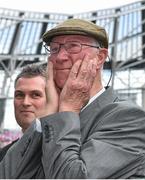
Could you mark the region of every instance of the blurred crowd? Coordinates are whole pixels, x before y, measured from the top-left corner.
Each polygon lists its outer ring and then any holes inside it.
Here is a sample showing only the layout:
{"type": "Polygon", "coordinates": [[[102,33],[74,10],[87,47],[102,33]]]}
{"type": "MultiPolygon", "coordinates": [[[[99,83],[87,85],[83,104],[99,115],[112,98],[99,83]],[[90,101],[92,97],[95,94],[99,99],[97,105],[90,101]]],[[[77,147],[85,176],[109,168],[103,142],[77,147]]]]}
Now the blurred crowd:
{"type": "Polygon", "coordinates": [[[22,134],[23,133],[17,130],[12,130],[6,129],[1,132],[0,133],[0,147],[4,147],[4,146],[9,144],[15,140],[21,137],[22,134]]]}

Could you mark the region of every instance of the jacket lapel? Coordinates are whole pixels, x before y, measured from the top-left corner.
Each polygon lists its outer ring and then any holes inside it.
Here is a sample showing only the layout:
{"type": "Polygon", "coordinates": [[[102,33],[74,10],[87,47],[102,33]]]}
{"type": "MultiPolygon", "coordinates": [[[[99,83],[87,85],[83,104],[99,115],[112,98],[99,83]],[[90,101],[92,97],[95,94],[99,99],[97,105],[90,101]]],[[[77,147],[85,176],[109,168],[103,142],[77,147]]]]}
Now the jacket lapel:
{"type": "Polygon", "coordinates": [[[86,137],[87,139],[87,134],[88,134],[91,128],[94,124],[94,120],[95,120],[95,124],[96,124],[98,119],[96,117],[103,108],[107,105],[116,101],[118,101],[118,98],[114,93],[111,87],[110,87],[96,99],[89,105],[80,113],[81,130],[82,136],[82,142],[86,137]]]}

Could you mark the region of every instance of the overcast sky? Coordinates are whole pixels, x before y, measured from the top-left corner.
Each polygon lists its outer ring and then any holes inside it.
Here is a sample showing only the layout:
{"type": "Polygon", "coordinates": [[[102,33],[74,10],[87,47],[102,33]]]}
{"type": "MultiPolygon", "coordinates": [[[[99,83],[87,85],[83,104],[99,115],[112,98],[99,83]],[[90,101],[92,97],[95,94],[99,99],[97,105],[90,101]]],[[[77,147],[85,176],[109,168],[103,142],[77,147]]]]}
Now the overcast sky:
{"type": "Polygon", "coordinates": [[[0,7],[1,7],[20,10],[35,11],[42,12],[69,13],[77,13],[91,11],[100,9],[104,9],[108,8],[117,7],[121,5],[123,5],[134,2],[138,2],[140,0],[0,0],[0,7]]]}

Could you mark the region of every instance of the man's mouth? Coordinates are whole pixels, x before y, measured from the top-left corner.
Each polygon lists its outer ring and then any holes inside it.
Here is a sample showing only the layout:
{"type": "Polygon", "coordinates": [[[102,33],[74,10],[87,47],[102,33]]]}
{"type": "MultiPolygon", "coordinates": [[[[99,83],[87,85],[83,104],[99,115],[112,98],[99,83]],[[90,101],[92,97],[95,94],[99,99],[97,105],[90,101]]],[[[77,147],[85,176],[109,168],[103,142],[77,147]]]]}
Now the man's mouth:
{"type": "Polygon", "coordinates": [[[22,113],[35,113],[32,111],[24,110],[22,111],[20,112],[22,113]]]}

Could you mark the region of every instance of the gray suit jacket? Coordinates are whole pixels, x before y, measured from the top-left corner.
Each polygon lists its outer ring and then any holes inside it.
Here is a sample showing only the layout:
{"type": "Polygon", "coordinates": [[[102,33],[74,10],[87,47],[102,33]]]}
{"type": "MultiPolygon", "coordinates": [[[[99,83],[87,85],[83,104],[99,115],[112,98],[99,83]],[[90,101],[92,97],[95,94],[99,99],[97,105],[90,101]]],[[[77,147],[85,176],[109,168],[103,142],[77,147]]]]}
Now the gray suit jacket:
{"type": "Polygon", "coordinates": [[[90,178],[98,179],[105,178],[145,178],[145,112],[141,109],[129,103],[122,102],[118,102],[118,98],[112,93],[112,89],[109,88],[84,110],[80,114],[80,116],[74,113],[68,112],[57,113],[53,115],[43,118],[42,122],[43,136],[43,152],[42,161],[46,179],[47,178],[65,178],[69,179],[71,178],[75,179],[90,178]]]}
{"type": "Polygon", "coordinates": [[[0,163],[0,179],[18,179],[16,178],[23,179],[37,178],[41,179],[45,177],[44,174],[41,161],[42,153],[42,133],[36,131],[36,127],[35,121],[29,129],[28,127],[28,129],[22,137],[22,138],[12,145],[8,150],[6,154],[0,163]]]}
{"type": "Polygon", "coordinates": [[[35,130],[35,122],[28,130],[21,139],[17,142],[15,146],[9,150],[6,156],[0,164],[0,178],[57,178],[61,179],[65,178],[69,179],[95,178],[93,179],[102,178],[145,178],[145,112],[140,108],[124,102],[119,102],[115,95],[113,95],[111,87],[109,88],[84,110],[78,115],[71,112],[63,112],[54,114],[41,119],[42,130],[42,134],[36,131],[35,130]]]}

